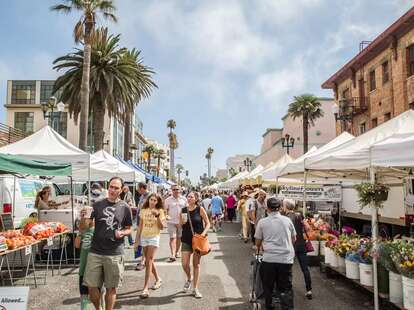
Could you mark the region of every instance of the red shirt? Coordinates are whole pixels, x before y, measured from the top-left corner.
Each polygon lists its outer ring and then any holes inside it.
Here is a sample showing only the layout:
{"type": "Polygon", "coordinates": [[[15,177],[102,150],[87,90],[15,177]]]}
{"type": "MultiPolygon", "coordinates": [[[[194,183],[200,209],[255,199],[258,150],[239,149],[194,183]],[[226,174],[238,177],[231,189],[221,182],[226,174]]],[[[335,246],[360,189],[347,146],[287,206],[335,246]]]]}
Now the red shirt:
{"type": "Polygon", "coordinates": [[[227,208],[234,208],[236,203],[236,199],[235,199],[234,195],[230,195],[227,199],[226,202],[227,208]]]}

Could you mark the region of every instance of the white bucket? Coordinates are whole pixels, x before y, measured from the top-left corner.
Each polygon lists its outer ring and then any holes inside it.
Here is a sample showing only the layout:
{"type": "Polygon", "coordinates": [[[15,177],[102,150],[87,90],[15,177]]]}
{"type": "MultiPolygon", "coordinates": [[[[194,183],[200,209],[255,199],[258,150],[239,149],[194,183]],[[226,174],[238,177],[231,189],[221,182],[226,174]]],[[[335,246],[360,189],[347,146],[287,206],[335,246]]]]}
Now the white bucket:
{"type": "Polygon", "coordinates": [[[327,247],[325,249],[325,259],[324,257],[325,264],[326,264],[330,265],[330,261],[331,249],[327,247]]]}
{"type": "Polygon", "coordinates": [[[320,241],[320,254],[321,256],[325,256],[325,245],[326,241],[320,241]]]}
{"type": "Polygon", "coordinates": [[[403,304],[405,309],[410,310],[414,310],[414,279],[412,279],[402,276],[403,292],[403,304]]]}
{"type": "Polygon", "coordinates": [[[359,264],[348,260],[345,260],[346,270],[346,277],[350,279],[358,279],[360,278],[359,271],[359,264]]]}
{"type": "Polygon", "coordinates": [[[373,268],[372,264],[365,264],[361,263],[359,264],[360,278],[360,282],[362,285],[369,286],[373,286],[373,268]]]}
{"type": "Polygon", "coordinates": [[[332,250],[331,259],[331,266],[335,268],[339,267],[338,266],[338,255],[335,255],[337,254],[333,251],[332,250]]]}
{"type": "Polygon", "coordinates": [[[338,267],[341,272],[345,272],[346,270],[345,262],[345,258],[338,256],[337,257],[338,267]]]}
{"type": "Polygon", "coordinates": [[[402,276],[393,272],[389,271],[389,298],[390,302],[397,304],[402,304],[403,302],[403,293],[402,280],[402,276]]]}
{"type": "Polygon", "coordinates": [[[311,241],[314,251],[310,252],[307,253],[308,256],[318,256],[319,254],[319,241],[311,241]]]}

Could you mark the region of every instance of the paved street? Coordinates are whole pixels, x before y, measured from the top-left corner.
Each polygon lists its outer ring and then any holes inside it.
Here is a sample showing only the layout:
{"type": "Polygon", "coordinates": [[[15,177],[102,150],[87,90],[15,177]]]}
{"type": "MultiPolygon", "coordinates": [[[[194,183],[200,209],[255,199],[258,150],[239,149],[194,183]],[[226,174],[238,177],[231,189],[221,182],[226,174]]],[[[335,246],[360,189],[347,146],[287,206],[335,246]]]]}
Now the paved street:
{"type": "MultiPolygon", "coordinates": [[[[162,234],[161,248],[157,256],[157,265],[164,282],[160,290],[151,292],[150,298],[142,301],[139,296],[143,283],[144,272],[133,271],[132,250],[128,250],[128,266],[123,287],[119,291],[116,309],[194,309],[226,309],[230,310],[251,309],[248,301],[251,251],[249,246],[241,242],[236,236],[240,224],[226,224],[223,232],[216,234],[211,233],[210,238],[213,248],[211,255],[203,257],[202,266],[201,291],[205,298],[197,300],[187,294],[181,293],[184,277],[179,262],[170,264],[165,262],[168,255],[168,234],[162,234]]],[[[339,310],[346,309],[361,310],[371,309],[371,296],[364,293],[352,286],[348,285],[341,279],[331,280],[320,274],[319,268],[315,267],[311,269],[314,285],[314,299],[310,301],[304,299],[304,288],[302,275],[296,265],[294,271],[295,303],[295,309],[305,310],[335,309],[339,310]]],[[[77,270],[65,269],[62,276],[49,277],[47,286],[42,285],[35,289],[31,289],[29,309],[37,310],[52,309],[80,309],[78,294],[78,281],[77,270]]]]}

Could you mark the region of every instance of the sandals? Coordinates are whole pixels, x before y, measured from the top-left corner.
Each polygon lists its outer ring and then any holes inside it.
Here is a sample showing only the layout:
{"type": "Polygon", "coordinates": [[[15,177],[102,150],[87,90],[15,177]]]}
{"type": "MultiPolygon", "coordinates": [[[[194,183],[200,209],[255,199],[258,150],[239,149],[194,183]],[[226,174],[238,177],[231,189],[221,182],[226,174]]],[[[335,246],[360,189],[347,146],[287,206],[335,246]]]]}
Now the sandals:
{"type": "Polygon", "coordinates": [[[149,297],[149,291],[147,290],[145,290],[141,293],[140,298],[145,299],[149,297]]]}
{"type": "Polygon", "coordinates": [[[162,285],[162,279],[158,279],[160,280],[156,281],[152,287],[152,290],[156,290],[160,288],[162,285]]]}
{"type": "Polygon", "coordinates": [[[167,261],[167,262],[171,263],[176,261],[176,258],[174,257],[169,257],[167,261]]]}
{"type": "Polygon", "coordinates": [[[145,265],[143,265],[139,263],[135,268],[136,271],[143,271],[141,270],[145,269],[145,265]]]}

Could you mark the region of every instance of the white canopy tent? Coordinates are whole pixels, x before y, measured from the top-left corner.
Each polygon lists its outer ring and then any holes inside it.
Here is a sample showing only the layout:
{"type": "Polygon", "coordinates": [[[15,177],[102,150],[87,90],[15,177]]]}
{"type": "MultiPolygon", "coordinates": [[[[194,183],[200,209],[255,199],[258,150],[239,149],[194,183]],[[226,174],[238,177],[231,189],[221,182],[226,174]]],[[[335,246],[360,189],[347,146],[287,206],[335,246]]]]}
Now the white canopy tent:
{"type": "Polygon", "coordinates": [[[49,126],[46,126],[29,136],[17,142],[0,148],[0,153],[3,153],[17,155],[34,160],[41,160],[63,162],[72,164],[72,172],[75,173],[79,170],[84,170],[89,168],[90,164],[90,154],[86,153],[70,143],[49,126]]]}
{"type": "Polygon", "coordinates": [[[412,133],[400,134],[396,134],[372,146],[372,152],[371,150],[372,158],[372,165],[378,167],[393,167],[410,169],[414,167],[414,132],[412,133]]]}
{"type": "Polygon", "coordinates": [[[274,182],[280,173],[280,172],[286,165],[294,160],[292,157],[285,153],[282,157],[271,166],[264,170],[261,174],[263,180],[265,181],[269,181],[274,182]]]}

